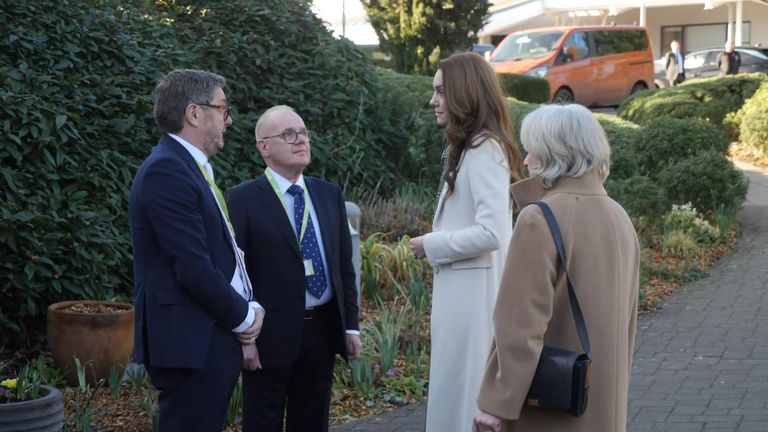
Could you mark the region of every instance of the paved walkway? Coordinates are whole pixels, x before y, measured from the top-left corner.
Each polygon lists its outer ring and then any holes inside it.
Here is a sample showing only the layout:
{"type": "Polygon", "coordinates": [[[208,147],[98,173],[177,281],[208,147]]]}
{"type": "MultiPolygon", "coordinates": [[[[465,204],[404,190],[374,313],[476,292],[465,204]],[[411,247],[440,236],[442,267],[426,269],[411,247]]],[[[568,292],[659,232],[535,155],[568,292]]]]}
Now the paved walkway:
{"type": "MultiPolygon", "coordinates": [[[[708,277],[684,286],[668,298],[660,311],[642,316],[638,324],[628,417],[628,432],[701,431],[768,432],[768,296],[766,290],[768,277],[768,172],[742,164],[736,164],[750,178],[750,189],[740,217],[743,232],[740,244],[733,254],[715,266],[708,277]]],[[[358,431],[381,432],[423,432],[426,404],[422,402],[395,410],[380,416],[349,423],[331,429],[336,432],[358,431]]]]}

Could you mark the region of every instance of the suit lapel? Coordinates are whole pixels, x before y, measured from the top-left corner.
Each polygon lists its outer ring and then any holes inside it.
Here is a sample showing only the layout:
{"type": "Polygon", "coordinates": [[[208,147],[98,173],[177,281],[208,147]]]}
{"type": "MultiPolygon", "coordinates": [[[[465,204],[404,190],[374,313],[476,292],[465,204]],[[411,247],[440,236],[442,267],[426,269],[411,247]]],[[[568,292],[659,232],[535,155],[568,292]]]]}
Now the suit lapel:
{"type": "Polygon", "coordinates": [[[276,228],[286,239],[291,248],[300,259],[301,255],[299,249],[297,237],[284,207],[272,188],[269,184],[265,176],[263,175],[256,180],[256,186],[258,191],[257,195],[262,204],[263,208],[272,220],[276,228]]]}
{"type": "Polygon", "coordinates": [[[208,200],[215,209],[219,215],[222,232],[226,239],[228,244],[232,246],[232,239],[228,230],[227,223],[210,186],[202,173],[198,164],[190,153],[178,142],[173,138],[166,134],[161,139],[159,144],[168,148],[177,154],[187,165],[197,179],[199,185],[205,192],[210,199],[208,200]]]}
{"type": "Polygon", "coordinates": [[[330,200],[325,198],[323,189],[320,184],[310,177],[304,177],[305,183],[317,216],[317,225],[319,226],[322,237],[322,241],[329,270],[332,267],[330,261],[332,255],[329,251],[330,242],[333,240],[329,233],[328,228],[329,223],[333,218],[333,209],[332,211],[330,200]]]}

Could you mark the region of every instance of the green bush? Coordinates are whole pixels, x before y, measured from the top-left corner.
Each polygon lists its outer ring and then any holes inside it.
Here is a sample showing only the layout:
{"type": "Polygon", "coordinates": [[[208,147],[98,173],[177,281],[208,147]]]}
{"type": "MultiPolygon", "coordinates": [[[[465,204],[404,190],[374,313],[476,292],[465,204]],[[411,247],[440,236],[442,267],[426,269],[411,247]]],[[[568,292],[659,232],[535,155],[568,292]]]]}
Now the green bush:
{"type": "Polygon", "coordinates": [[[515,139],[523,152],[524,150],[520,141],[520,131],[522,122],[525,116],[540,106],[540,105],[517,100],[517,99],[511,97],[506,99],[507,107],[507,113],[514,127],[515,127],[516,135],[515,139]]]}
{"type": "Polygon", "coordinates": [[[716,241],[721,236],[718,228],[713,226],[707,222],[691,204],[687,203],[682,205],[673,205],[671,210],[666,216],[664,220],[664,229],[668,232],[676,231],[689,234],[696,242],[707,245],[716,241]]]}
{"type": "Polygon", "coordinates": [[[501,84],[505,88],[507,95],[521,101],[532,103],[548,103],[550,100],[550,87],[548,81],[544,79],[525,75],[513,74],[498,74],[501,84]]]}
{"type": "Polygon", "coordinates": [[[762,85],[758,91],[749,99],[745,103],[738,115],[741,120],[740,126],[741,138],[742,142],[762,154],[768,154],[768,83],[762,85]]]}
{"type": "Polygon", "coordinates": [[[729,210],[737,209],[745,198],[747,189],[747,182],[745,178],[723,154],[712,151],[708,151],[668,165],[659,172],[658,181],[666,191],[667,195],[673,203],[680,204],[690,203],[710,219],[718,208],[729,210]]]}
{"type": "Polygon", "coordinates": [[[433,182],[435,191],[442,171],[440,159],[445,143],[443,132],[436,124],[434,109],[428,104],[433,94],[431,77],[401,74],[388,69],[375,68],[382,86],[382,120],[390,134],[388,140],[391,146],[400,148],[397,160],[393,160],[395,172],[408,173],[409,180],[433,182]]]}
{"type": "Polygon", "coordinates": [[[610,177],[613,180],[620,180],[629,178],[636,175],[638,169],[634,154],[632,150],[632,145],[639,128],[636,124],[621,119],[615,116],[601,113],[593,114],[599,121],[605,132],[611,148],[611,162],[610,177]]]}
{"type": "Polygon", "coordinates": [[[636,220],[643,217],[651,221],[655,221],[669,209],[669,202],[666,196],[665,190],[647,177],[641,176],[635,176],[624,179],[613,179],[612,173],[605,184],[606,192],[623,207],[632,218],[636,220]]]}
{"type": "Polygon", "coordinates": [[[761,73],[753,73],[686,81],[680,86],[646,91],[635,94],[624,100],[618,109],[618,116],[643,126],[661,117],[688,118],[696,118],[707,121],[720,128],[725,128],[723,121],[727,114],[739,110],[746,99],[752,96],[759,86],[768,79],[768,75],[761,73]]]}
{"type": "MultiPolygon", "coordinates": [[[[18,337],[42,326],[46,304],[63,299],[132,297],[131,254],[126,213],[128,191],[136,168],[160,137],[152,116],[153,100],[151,92],[158,78],[176,67],[190,67],[211,70],[228,78],[228,96],[233,108],[234,125],[227,132],[226,146],[215,162],[218,183],[223,189],[260,174],[264,165],[254,149],[252,132],[257,116],[272,104],[294,105],[313,132],[313,162],[307,173],[340,182],[390,193],[401,181],[421,174],[410,161],[414,147],[426,145],[415,136],[441,136],[413,118],[412,106],[392,102],[391,89],[350,42],[333,38],[321,21],[310,12],[308,3],[276,0],[196,3],[182,2],[131,2],[124,0],[100,0],[83,4],[48,0],[0,0],[0,32],[3,36],[3,48],[0,52],[0,127],[6,140],[0,150],[0,180],[3,186],[0,225],[0,345],[20,341],[18,337]]],[[[439,167],[437,160],[425,157],[418,162],[439,167]]]]}
{"type": "Polygon", "coordinates": [[[665,166],[675,162],[706,151],[714,151],[721,154],[726,154],[729,144],[727,139],[718,128],[700,120],[691,119],[659,118],[644,126],[635,137],[633,148],[641,174],[655,178],[665,166]]]}

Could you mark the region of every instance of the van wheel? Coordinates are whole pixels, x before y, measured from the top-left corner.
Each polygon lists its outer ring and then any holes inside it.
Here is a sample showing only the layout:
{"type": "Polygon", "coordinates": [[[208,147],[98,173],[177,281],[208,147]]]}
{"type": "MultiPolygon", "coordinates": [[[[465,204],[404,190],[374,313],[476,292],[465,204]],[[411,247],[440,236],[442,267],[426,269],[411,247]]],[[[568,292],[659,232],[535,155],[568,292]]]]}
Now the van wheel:
{"type": "Polygon", "coordinates": [[[568,89],[563,87],[563,88],[558,89],[553,98],[553,103],[558,104],[570,104],[574,102],[574,97],[572,92],[568,89]]]}
{"type": "Polygon", "coordinates": [[[640,83],[638,83],[634,85],[631,90],[630,95],[634,94],[640,91],[648,89],[646,87],[646,86],[640,83]]]}

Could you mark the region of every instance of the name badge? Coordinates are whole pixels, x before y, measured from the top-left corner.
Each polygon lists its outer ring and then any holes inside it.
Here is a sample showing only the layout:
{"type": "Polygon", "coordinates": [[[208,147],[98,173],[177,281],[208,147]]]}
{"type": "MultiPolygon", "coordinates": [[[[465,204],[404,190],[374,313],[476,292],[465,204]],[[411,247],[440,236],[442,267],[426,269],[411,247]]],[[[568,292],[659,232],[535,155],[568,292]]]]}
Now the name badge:
{"type": "Polygon", "coordinates": [[[310,276],[315,275],[315,272],[312,261],[311,259],[307,259],[303,261],[304,265],[305,272],[305,276],[310,276]]]}

